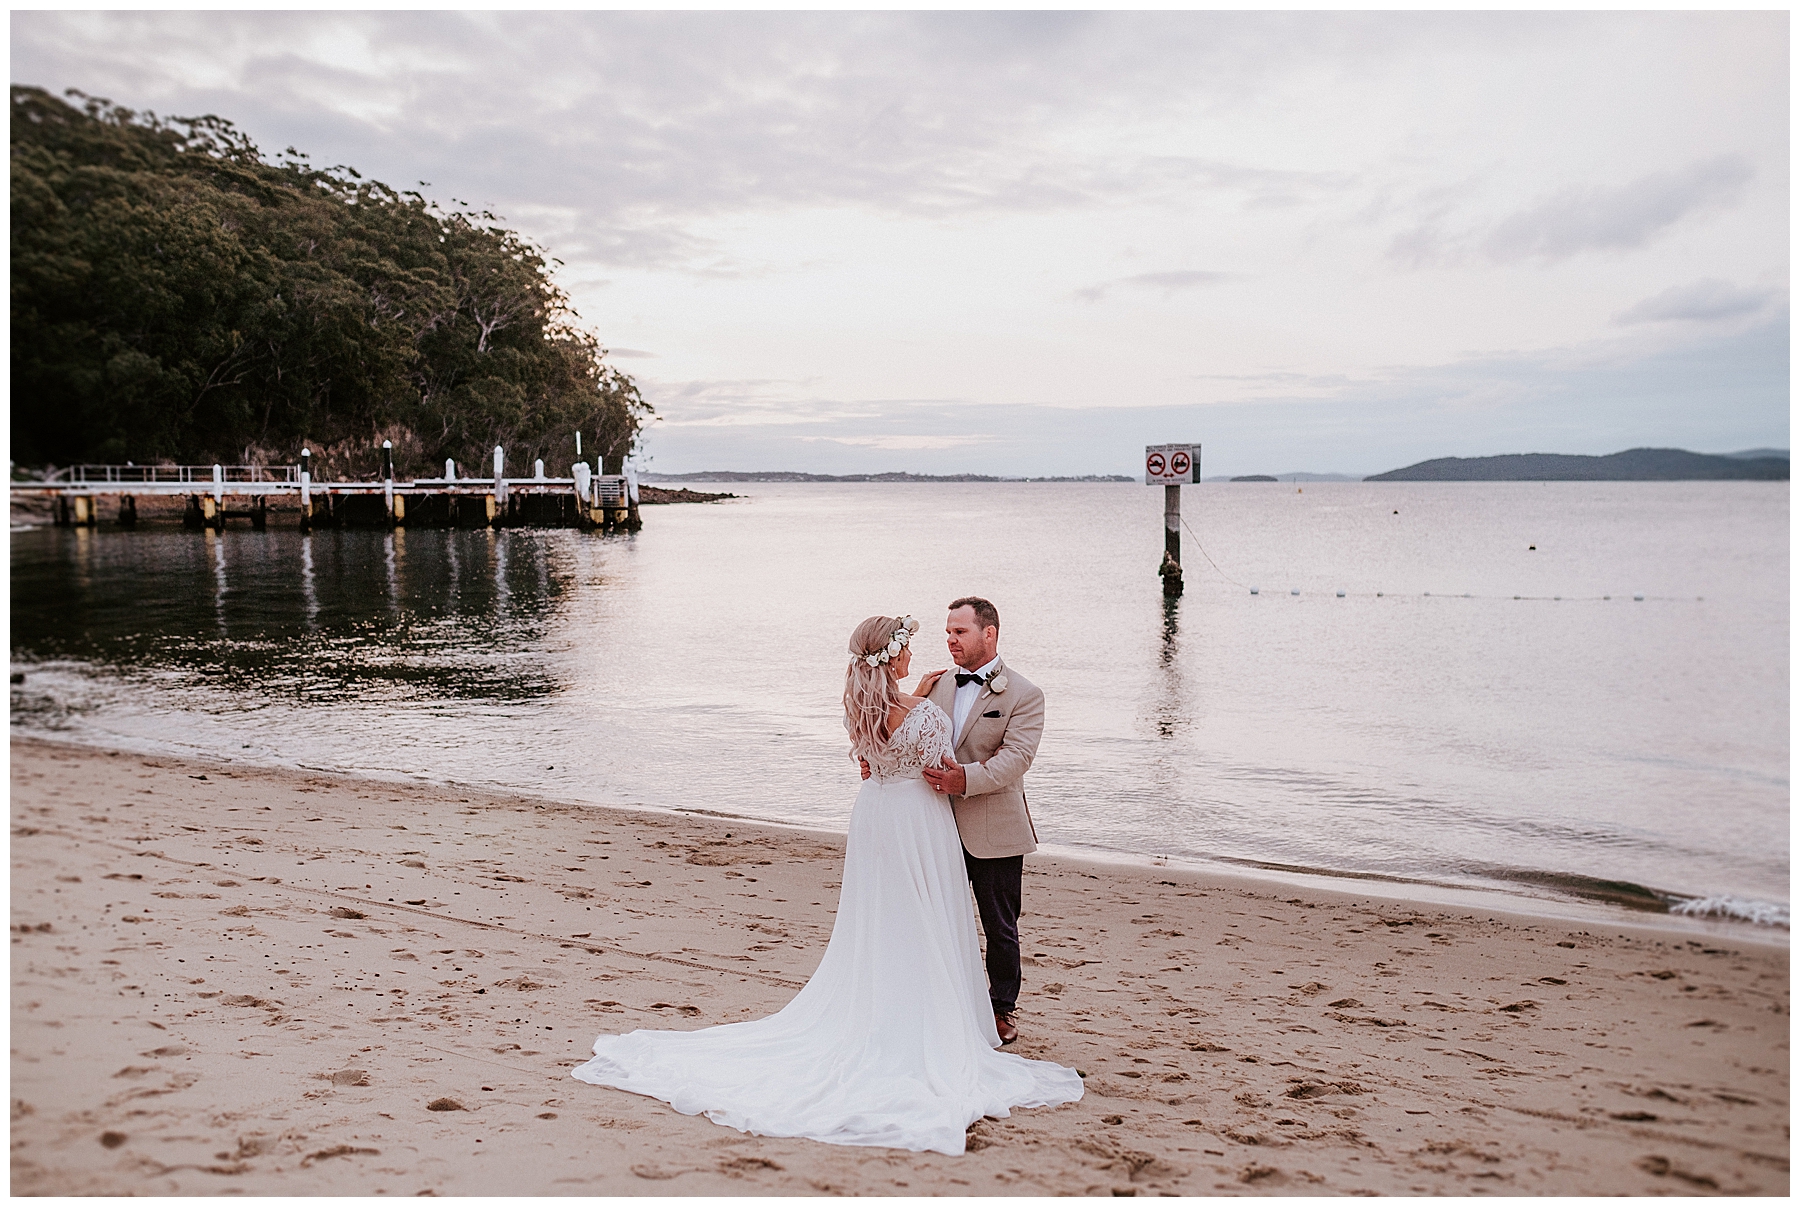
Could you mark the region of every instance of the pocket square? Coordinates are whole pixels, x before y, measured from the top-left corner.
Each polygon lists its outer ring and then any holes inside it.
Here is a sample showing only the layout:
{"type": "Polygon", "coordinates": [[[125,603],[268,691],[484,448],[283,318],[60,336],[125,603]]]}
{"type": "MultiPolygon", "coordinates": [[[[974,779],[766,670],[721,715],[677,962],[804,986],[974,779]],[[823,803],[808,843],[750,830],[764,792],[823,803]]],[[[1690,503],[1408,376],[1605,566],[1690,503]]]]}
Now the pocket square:
{"type": "Polygon", "coordinates": [[[999,718],[1002,713],[998,710],[982,713],[983,718],[999,718]]]}

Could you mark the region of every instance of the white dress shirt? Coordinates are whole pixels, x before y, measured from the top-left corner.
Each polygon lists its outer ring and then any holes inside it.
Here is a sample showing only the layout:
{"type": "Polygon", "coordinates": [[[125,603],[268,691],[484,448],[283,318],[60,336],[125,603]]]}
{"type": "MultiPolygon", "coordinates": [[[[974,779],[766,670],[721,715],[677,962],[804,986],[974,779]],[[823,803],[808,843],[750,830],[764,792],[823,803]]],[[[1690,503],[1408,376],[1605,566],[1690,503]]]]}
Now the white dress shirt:
{"type": "MultiPolygon", "coordinates": [[[[977,698],[982,690],[982,686],[973,681],[956,687],[953,705],[953,746],[959,742],[967,719],[977,698]]],[[[999,661],[997,656],[973,673],[986,677],[993,673],[999,661]]],[[[958,666],[953,673],[969,673],[958,666]]]]}

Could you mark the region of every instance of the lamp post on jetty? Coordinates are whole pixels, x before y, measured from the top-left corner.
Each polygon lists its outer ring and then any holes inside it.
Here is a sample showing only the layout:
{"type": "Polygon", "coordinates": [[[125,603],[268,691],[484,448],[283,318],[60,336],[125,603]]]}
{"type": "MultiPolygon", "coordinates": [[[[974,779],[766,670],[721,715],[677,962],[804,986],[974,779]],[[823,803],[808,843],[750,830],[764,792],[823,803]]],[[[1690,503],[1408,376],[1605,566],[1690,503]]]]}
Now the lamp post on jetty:
{"type": "Polygon", "coordinates": [[[395,494],[394,464],[391,440],[384,440],[382,447],[383,461],[384,493],[388,524],[390,528],[403,523],[405,510],[403,498],[395,494]]]}
{"type": "Polygon", "coordinates": [[[1145,456],[1145,483],[1164,487],[1164,553],[1158,571],[1163,581],[1163,592],[1166,597],[1179,597],[1183,591],[1180,532],[1180,486],[1199,482],[1201,444],[1162,444],[1147,446],[1145,456]]]}
{"type": "Polygon", "coordinates": [[[300,485],[300,528],[303,533],[310,532],[312,526],[311,475],[311,455],[309,447],[303,447],[300,457],[299,481],[300,485]]]}

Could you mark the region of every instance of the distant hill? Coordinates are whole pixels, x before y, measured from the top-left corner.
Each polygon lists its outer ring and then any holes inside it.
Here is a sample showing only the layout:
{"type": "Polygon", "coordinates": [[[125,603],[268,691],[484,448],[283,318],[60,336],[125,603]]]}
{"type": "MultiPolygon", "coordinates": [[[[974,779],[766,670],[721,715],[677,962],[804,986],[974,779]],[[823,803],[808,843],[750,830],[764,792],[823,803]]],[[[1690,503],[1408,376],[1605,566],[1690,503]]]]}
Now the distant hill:
{"type": "Polygon", "coordinates": [[[901,472],[842,475],[811,474],[789,471],[704,471],[684,474],[643,473],[639,475],[641,480],[650,482],[913,482],[1137,482],[1135,477],[1120,475],[1100,475],[1037,477],[1007,477],[974,474],[930,475],[901,472]]]}
{"type": "Polygon", "coordinates": [[[1747,454],[1709,455],[1678,449],[1637,448],[1605,456],[1589,456],[1534,453],[1474,458],[1439,458],[1370,477],[1364,481],[1579,481],[1718,480],[1730,479],[1789,480],[1787,455],[1751,456],[1776,450],[1750,450],[1747,454]]]}

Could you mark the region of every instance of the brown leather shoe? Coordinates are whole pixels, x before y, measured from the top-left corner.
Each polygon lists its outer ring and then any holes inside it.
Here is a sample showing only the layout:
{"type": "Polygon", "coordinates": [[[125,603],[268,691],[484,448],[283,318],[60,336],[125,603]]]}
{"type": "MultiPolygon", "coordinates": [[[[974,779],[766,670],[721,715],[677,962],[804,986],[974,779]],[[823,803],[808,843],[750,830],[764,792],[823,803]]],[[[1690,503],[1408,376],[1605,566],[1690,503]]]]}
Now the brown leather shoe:
{"type": "Polygon", "coordinates": [[[1017,1039],[1018,1031],[1012,1015],[995,1014],[996,1028],[1002,1045],[1009,1044],[1017,1039]]]}

